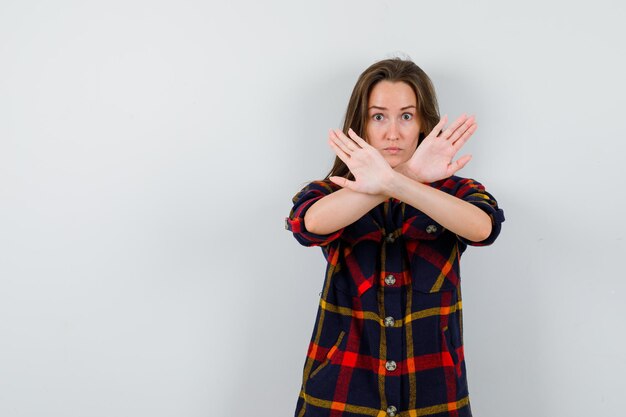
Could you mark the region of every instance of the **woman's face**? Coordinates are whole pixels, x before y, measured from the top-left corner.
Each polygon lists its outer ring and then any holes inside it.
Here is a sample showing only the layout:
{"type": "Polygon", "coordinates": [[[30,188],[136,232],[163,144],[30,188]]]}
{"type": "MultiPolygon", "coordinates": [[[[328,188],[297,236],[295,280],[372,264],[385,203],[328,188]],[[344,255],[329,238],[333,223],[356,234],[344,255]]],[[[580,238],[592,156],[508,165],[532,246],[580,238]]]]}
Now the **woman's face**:
{"type": "Polygon", "coordinates": [[[417,146],[421,126],[417,116],[416,97],[411,87],[406,82],[392,82],[384,80],[377,83],[370,93],[368,106],[368,116],[366,126],[366,137],[369,144],[378,149],[392,167],[409,160],[417,146]]]}

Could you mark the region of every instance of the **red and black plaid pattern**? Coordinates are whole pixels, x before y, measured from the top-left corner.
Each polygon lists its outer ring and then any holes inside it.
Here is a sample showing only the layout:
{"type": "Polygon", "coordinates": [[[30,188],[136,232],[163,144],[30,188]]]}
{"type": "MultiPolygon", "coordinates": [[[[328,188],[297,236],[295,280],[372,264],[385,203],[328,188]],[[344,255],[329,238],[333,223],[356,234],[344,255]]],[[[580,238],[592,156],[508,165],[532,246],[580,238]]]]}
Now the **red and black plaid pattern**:
{"type": "Polygon", "coordinates": [[[392,197],[376,207],[351,225],[326,235],[312,234],[305,229],[303,218],[307,210],[315,201],[341,188],[328,180],[312,181],[293,197],[293,206],[285,226],[303,246],[320,246],[327,261],[327,266],[322,293],[303,371],[302,385],[295,412],[295,417],[420,416],[440,417],[444,416],[465,417],[471,416],[463,346],[462,307],[459,260],[467,245],[481,246],[491,244],[499,234],[505,216],[493,196],[479,183],[471,179],[453,176],[429,185],[476,205],[491,217],[493,226],[490,236],[481,242],[472,242],[449,231],[420,211],[392,197]]]}

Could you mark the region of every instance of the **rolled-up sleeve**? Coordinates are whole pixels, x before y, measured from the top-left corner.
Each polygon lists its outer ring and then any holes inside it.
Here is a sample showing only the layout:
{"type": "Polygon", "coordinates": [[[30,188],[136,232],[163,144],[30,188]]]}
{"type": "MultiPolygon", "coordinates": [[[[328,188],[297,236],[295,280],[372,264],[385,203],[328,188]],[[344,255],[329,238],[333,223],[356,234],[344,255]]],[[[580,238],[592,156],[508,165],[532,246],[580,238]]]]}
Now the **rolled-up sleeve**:
{"type": "Polygon", "coordinates": [[[491,193],[487,192],[484,186],[476,180],[469,178],[454,177],[456,182],[454,189],[454,195],[459,198],[478,207],[489,215],[492,223],[492,229],[490,235],[482,241],[476,242],[457,235],[458,239],[465,244],[475,246],[484,246],[489,245],[494,242],[500,233],[502,223],[505,219],[503,210],[498,205],[497,201],[491,193]]]}
{"type": "Polygon", "coordinates": [[[293,206],[288,217],[285,218],[285,229],[291,231],[298,242],[305,246],[324,246],[340,237],[345,228],[343,228],[331,233],[322,235],[309,232],[305,227],[304,217],[308,209],[317,201],[325,196],[330,194],[341,187],[328,180],[312,181],[307,185],[292,198],[293,206]]]}

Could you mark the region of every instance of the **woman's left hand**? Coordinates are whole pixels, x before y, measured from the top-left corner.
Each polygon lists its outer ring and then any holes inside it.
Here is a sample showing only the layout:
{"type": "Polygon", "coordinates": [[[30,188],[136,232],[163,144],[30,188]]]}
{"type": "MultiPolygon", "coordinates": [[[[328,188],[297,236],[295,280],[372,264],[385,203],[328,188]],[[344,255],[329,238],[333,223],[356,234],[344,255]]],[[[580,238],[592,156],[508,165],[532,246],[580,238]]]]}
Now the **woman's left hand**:
{"type": "Polygon", "coordinates": [[[343,187],[359,192],[370,194],[385,194],[385,184],[394,176],[394,171],[379,151],[357,135],[351,128],[348,133],[350,137],[346,136],[340,129],[331,129],[329,133],[329,144],[336,154],[347,166],[356,180],[352,181],[339,176],[334,176],[328,177],[332,182],[343,187]]]}
{"type": "Polygon", "coordinates": [[[460,149],[472,135],[477,128],[474,116],[468,117],[464,113],[450,126],[442,131],[443,127],[447,121],[447,115],[443,117],[417,148],[409,160],[395,167],[394,169],[419,182],[432,182],[449,177],[465,166],[470,160],[472,156],[468,154],[461,157],[455,161],[451,161],[460,149]]]}

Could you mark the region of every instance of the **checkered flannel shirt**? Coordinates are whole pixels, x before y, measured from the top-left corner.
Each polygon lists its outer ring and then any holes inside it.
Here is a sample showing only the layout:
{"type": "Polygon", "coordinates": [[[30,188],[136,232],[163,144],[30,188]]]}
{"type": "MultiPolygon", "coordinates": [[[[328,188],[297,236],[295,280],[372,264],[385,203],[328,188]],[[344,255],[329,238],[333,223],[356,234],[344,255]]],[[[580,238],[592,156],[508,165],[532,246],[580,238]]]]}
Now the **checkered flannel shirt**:
{"type": "Polygon", "coordinates": [[[308,208],[318,200],[341,188],[329,180],[312,181],[292,198],[293,207],[285,221],[285,226],[303,246],[320,246],[327,261],[326,273],[316,318],[303,369],[302,383],[295,411],[295,417],[429,416],[434,417],[452,416],[465,417],[471,416],[463,343],[462,308],[459,261],[467,245],[482,246],[492,244],[499,234],[504,216],[494,197],[476,180],[453,176],[428,185],[475,205],[485,211],[492,220],[492,233],[482,242],[473,242],[449,231],[422,212],[392,197],[374,208],[354,223],[332,233],[321,235],[307,231],[303,219],[308,208]]]}

